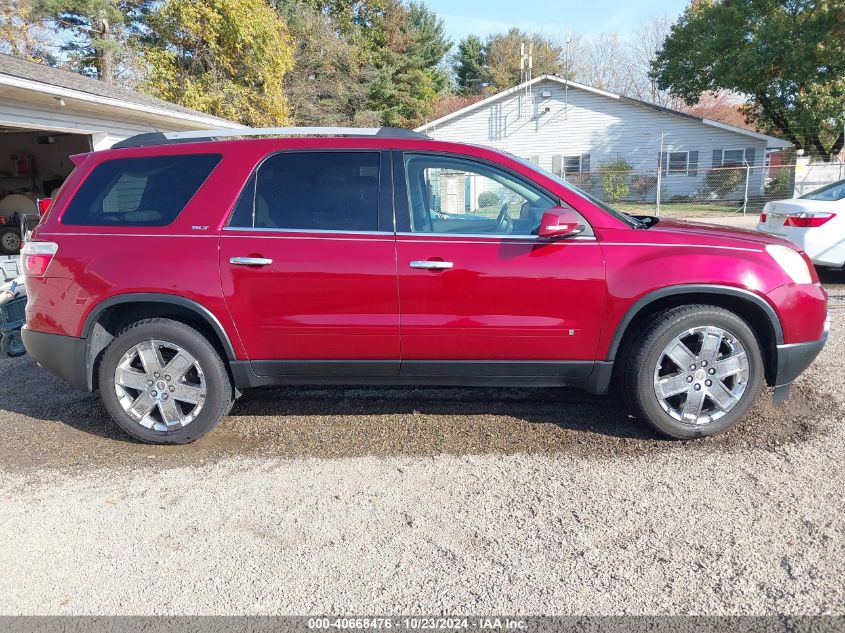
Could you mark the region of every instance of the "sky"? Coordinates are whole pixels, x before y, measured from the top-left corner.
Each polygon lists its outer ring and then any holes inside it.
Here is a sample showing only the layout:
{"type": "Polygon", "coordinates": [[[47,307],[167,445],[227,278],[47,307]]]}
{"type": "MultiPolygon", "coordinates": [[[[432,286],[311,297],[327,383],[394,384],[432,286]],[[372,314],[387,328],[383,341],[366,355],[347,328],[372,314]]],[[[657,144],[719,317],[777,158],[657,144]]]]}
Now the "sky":
{"type": "Polygon", "coordinates": [[[624,36],[640,21],[658,15],[677,15],[687,6],[688,0],[526,0],[426,0],[425,3],[444,19],[447,33],[455,43],[467,35],[472,34],[483,36],[504,31],[514,26],[530,31],[539,31],[547,35],[561,37],[568,31],[589,34],[615,31],[624,36]]]}

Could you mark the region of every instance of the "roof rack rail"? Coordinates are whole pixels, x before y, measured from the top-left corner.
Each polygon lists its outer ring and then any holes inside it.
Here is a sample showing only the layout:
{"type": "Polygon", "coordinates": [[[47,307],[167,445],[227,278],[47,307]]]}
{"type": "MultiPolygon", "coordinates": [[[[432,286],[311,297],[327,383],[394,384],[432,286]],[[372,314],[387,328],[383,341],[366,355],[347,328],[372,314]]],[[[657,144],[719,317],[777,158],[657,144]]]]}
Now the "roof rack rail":
{"type": "Polygon", "coordinates": [[[334,136],[371,137],[411,139],[430,139],[428,135],[401,128],[382,127],[378,128],[329,127],[291,127],[257,128],[239,128],[174,132],[155,132],[138,134],[118,142],[111,147],[116,149],[151,146],[188,142],[212,141],[226,138],[268,136],[334,136]]]}

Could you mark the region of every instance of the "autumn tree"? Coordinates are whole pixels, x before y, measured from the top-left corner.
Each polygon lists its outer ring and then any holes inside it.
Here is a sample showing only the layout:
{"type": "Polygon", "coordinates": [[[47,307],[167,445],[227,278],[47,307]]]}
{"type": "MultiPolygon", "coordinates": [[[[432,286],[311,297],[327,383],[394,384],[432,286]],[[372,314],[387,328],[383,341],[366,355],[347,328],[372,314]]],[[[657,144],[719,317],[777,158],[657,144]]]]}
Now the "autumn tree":
{"type": "Polygon", "coordinates": [[[367,110],[368,83],[374,76],[374,69],[367,62],[361,50],[341,28],[337,18],[329,12],[316,9],[305,2],[277,3],[277,9],[287,23],[293,40],[294,66],[285,76],[284,83],[291,121],[297,125],[377,125],[380,118],[378,113],[367,110]]]}
{"type": "Polygon", "coordinates": [[[561,74],[564,51],[561,44],[538,33],[531,34],[513,27],[507,33],[490,36],[486,44],[486,65],[492,87],[499,91],[520,84],[520,52],[522,43],[533,44],[533,76],[547,74],[561,74]]]}
{"type": "Polygon", "coordinates": [[[292,44],[286,25],[265,0],[164,0],[149,17],[149,33],[144,53],[150,72],[143,86],[144,90],[157,97],[188,107],[253,126],[283,125],[288,119],[287,104],[283,86],[286,73],[293,67],[292,44]]]}
{"type": "Polygon", "coordinates": [[[673,27],[653,65],[653,75],[660,89],[667,89],[689,104],[695,103],[703,93],[731,90],[748,96],[747,114],[761,131],[785,137],[797,147],[823,160],[830,160],[842,150],[845,142],[845,43],[845,10],[841,3],[828,0],[699,0],[690,5],[673,27]]]}
{"type": "Polygon", "coordinates": [[[31,0],[0,0],[0,51],[24,59],[40,63],[55,64],[57,60],[55,46],[51,36],[52,32],[45,22],[44,17],[37,12],[31,0]]]}

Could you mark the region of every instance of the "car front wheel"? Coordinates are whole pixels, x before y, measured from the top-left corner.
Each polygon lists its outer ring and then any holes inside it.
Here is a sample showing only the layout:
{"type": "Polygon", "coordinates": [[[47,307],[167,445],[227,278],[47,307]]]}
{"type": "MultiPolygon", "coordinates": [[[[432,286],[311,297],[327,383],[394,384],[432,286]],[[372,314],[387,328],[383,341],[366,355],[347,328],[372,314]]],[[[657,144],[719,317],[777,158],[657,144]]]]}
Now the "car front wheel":
{"type": "Polygon", "coordinates": [[[144,442],[162,444],[182,444],[192,442],[212,430],[229,412],[234,401],[234,388],[219,353],[206,337],[187,324],[167,319],[153,318],[134,323],[120,332],[105,351],[99,369],[99,388],[104,405],[118,425],[129,434],[144,442]]]}
{"type": "Polygon", "coordinates": [[[632,412],[669,437],[683,439],[713,435],[726,431],[740,421],[757,399],[764,382],[764,367],[759,341],[747,323],[734,313],[719,307],[707,305],[688,305],[666,311],[655,316],[632,341],[623,357],[623,387],[632,412]]]}

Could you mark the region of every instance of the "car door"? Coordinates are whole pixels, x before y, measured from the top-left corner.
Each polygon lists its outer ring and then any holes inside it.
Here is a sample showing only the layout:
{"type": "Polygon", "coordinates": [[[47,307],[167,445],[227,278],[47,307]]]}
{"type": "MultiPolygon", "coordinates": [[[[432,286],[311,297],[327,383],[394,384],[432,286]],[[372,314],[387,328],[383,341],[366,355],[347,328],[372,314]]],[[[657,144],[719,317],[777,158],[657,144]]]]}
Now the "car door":
{"type": "Polygon", "coordinates": [[[281,151],[263,160],[244,189],[220,241],[220,267],[223,292],[234,321],[257,375],[398,375],[400,343],[391,180],[388,155],[377,151],[281,151]]]}
{"type": "Polygon", "coordinates": [[[397,253],[401,314],[403,375],[437,374],[441,376],[469,372],[477,375],[522,372],[529,375],[591,372],[600,330],[605,293],[604,264],[601,249],[585,219],[585,232],[576,237],[554,240],[537,237],[541,213],[562,202],[513,170],[473,158],[421,152],[403,153],[394,153],[394,174],[398,228],[397,253]]]}

